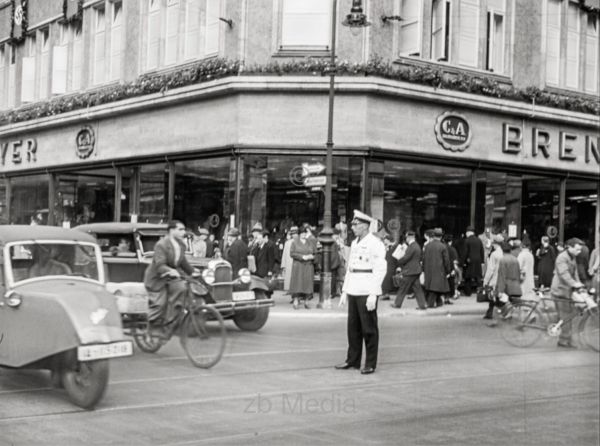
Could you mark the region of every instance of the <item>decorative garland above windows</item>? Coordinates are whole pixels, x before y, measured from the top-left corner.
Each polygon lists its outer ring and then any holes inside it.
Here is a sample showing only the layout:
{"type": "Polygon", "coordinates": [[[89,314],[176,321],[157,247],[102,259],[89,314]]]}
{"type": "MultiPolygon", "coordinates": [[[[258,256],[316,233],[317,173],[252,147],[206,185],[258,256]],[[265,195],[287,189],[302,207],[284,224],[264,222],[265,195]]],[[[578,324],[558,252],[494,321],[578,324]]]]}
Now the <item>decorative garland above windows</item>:
{"type": "Polygon", "coordinates": [[[598,0],[579,0],[580,7],[585,11],[591,13],[600,14],[600,1],[598,0]]]}
{"type": "Polygon", "coordinates": [[[28,24],[28,0],[11,0],[11,40],[17,44],[23,42],[26,36],[28,24]]]}
{"type": "Polygon", "coordinates": [[[83,16],[83,6],[84,0],[63,0],[63,9],[64,21],[68,24],[77,24],[82,22],[83,16]]]}
{"type": "Polygon", "coordinates": [[[56,97],[50,100],[31,104],[0,114],[0,126],[70,112],[130,98],[157,93],[163,93],[169,90],[226,77],[259,75],[264,76],[283,76],[290,75],[323,76],[329,70],[334,69],[338,76],[370,76],[423,85],[427,85],[437,89],[460,91],[478,95],[522,102],[600,116],[600,101],[575,94],[560,94],[533,87],[522,89],[516,88],[509,84],[505,85],[487,77],[474,75],[468,73],[452,74],[445,73],[437,67],[423,66],[408,66],[400,68],[395,64],[376,58],[365,63],[338,61],[332,69],[328,60],[320,59],[310,59],[282,63],[274,62],[266,64],[246,66],[241,62],[224,59],[214,59],[203,61],[166,73],[144,75],[131,82],[115,84],[91,91],[56,97]]]}

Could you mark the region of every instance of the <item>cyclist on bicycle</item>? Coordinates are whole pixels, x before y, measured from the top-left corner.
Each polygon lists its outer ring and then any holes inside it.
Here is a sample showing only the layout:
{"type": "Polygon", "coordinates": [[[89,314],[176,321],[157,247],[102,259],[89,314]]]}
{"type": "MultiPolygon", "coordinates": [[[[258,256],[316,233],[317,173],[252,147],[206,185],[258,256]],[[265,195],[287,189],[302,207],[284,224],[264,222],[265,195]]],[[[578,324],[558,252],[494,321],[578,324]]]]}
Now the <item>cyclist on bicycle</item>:
{"type": "Polygon", "coordinates": [[[171,311],[177,303],[182,302],[187,291],[186,285],[183,281],[174,279],[180,279],[184,274],[193,275],[199,274],[198,270],[190,265],[185,256],[185,245],[184,240],[186,227],[182,222],[175,220],[168,223],[168,234],[155,244],[152,262],[145,271],[144,284],[149,291],[158,292],[157,296],[151,300],[148,318],[151,323],[158,324],[163,321],[171,320],[171,311]]]}
{"type": "Polygon", "coordinates": [[[577,238],[572,238],[566,241],[566,249],[558,255],[555,262],[554,273],[550,293],[553,298],[557,298],[560,300],[555,301],[559,317],[564,321],[557,345],[560,347],[570,348],[574,348],[571,338],[571,318],[574,308],[571,302],[573,292],[584,287],[580,280],[577,267],[576,258],[582,250],[583,242],[577,238]]]}

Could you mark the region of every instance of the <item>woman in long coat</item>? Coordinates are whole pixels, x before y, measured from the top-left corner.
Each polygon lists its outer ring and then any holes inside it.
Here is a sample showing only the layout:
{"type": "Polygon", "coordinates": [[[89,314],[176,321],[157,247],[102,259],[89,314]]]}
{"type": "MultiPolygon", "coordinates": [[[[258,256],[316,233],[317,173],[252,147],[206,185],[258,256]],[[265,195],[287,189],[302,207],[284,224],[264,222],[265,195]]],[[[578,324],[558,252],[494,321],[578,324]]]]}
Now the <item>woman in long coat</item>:
{"type": "Polygon", "coordinates": [[[289,231],[287,237],[288,237],[284,245],[283,250],[281,262],[281,267],[283,271],[284,281],[284,285],[283,290],[287,292],[290,288],[292,271],[293,264],[293,260],[290,254],[293,241],[298,239],[298,226],[292,226],[289,231]]]}
{"type": "Polygon", "coordinates": [[[293,260],[291,281],[289,290],[292,295],[294,309],[298,309],[299,301],[302,300],[305,308],[309,308],[307,301],[308,298],[312,297],[314,288],[314,262],[316,251],[316,245],[309,240],[310,232],[305,226],[300,231],[299,238],[292,242],[290,250],[290,255],[293,260]]]}
{"type": "Polygon", "coordinates": [[[543,236],[541,240],[542,246],[537,250],[536,255],[538,262],[538,267],[539,285],[549,289],[551,285],[554,273],[554,266],[557,255],[555,248],[549,244],[549,237],[543,236]]]}

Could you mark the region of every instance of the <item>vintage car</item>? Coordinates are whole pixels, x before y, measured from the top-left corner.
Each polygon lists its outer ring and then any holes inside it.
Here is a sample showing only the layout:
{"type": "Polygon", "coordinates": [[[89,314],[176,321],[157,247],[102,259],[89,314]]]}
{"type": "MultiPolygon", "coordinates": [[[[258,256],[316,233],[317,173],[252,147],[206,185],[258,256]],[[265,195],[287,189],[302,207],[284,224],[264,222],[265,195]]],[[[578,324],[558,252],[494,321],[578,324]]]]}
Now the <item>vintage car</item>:
{"type": "MultiPolygon", "coordinates": [[[[147,312],[148,296],[143,284],[144,271],[152,261],[154,244],[167,233],[167,224],[137,223],[114,223],[95,223],[77,226],[76,229],[94,236],[101,249],[108,278],[107,288],[115,294],[124,323],[138,318],[147,312]]],[[[193,256],[191,250],[191,239],[187,238],[188,248],[186,255],[191,264],[202,271],[202,283],[206,289],[205,300],[221,313],[224,318],[230,318],[241,330],[256,331],[263,327],[269,317],[269,306],[273,306],[273,300],[267,297],[268,285],[264,279],[251,275],[247,268],[233,273],[230,263],[221,258],[201,258],[193,256]]]]}
{"type": "Polygon", "coordinates": [[[93,237],[75,230],[44,226],[0,225],[0,366],[16,369],[31,368],[50,369],[53,386],[64,388],[73,403],[84,408],[93,408],[103,396],[108,382],[109,368],[108,358],[132,355],[132,342],[124,338],[121,320],[113,295],[105,288],[103,263],[100,250],[93,237]]]}

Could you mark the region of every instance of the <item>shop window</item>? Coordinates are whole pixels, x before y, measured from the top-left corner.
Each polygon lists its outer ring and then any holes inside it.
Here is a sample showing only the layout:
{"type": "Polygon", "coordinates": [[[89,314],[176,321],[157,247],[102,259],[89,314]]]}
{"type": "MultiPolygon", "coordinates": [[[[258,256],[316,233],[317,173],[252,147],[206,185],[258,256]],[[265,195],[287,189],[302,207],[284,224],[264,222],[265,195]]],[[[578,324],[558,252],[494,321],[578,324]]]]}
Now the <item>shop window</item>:
{"type": "Polygon", "coordinates": [[[226,228],[230,221],[230,215],[235,212],[235,173],[236,165],[235,160],[228,157],[220,158],[175,162],[175,186],[174,209],[173,217],[184,222],[187,227],[195,231],[200,227],[205,228],[218,239],[222,239],[225,233],[226,228]]]}
{"type": "Polygon", "coordinates": [[[8,217],[8,211],[6,191],[6,179],[0,179],[0,224],[9,224],[8,217]]]}
{"type": "Polygon", "coordinates": [[[139,212],[138,221],[142,222],[159,223],[166,222],[168,211],[167,206],[169,171],[167,163],[146,164],[140,167],[139,179],[139,212]]]}
{"type": "Polygon", "coordinates": [[[55,224],[60,225],[75,226],[88,223],[114,221],[115,174],[114,169],[108,169],[98,169],[91,171],[84,171],[73,173],[60,174],[57,179],[54,209],[55,213],[55,224]]]}
{"type": "Polygon", "coordinates": [[[433,0],[432,7],[431,44],[431,58],[436,61],[449,61],[450,37],[450,30],[451,4],[450,0],[433,0]]]}
{"type": "MultiPolygon", "coordinates": [[[[281,234],[291,226],[306,223],[319,228],[323,225],[324,207],[324,188],[317,177],[325,177],[324,168],[325,156],[289,156],[246,156],[242,159],[240,201],[240,226],[244,234],[248,234],[253,225],[259,222],[267,229],[281,234]]],[[[361,196],[362,158],[340,157],[335,156],[334,161],[332,192],[332,224],[347,222],[347,218],[351,217],[353,209],[360,208],[361,196]]]]}
{"type": "Polygon", "coordinates": [[[476,208],[476,230],[479,234],[487,230],[493,234],[503,233],[507,236],[521,236],[521,214],[522,180],[520,175],[513,175],[502,172],[478,172],[477,177],[476,208]]]}
{"type": "Polygon", "coordinates": [[[49,179],[48,175],[29,175],[10,179],[11,187],[10,207],[11,213],[11,223],[16,224],[29,224],[33,222],[36,224],[47,224],[48,220],[49,206],[49,179]]]}
{"type": "MultiPolygon", "coordinates": [[[[374,216],[382,220],[385,228],[397,240],[406,230],[414,230],[422,242],[425,230],[440,227],[447,233],[457,237],[464,232],[469,223],[470,215],[471,171],[466,169],[432,166],[394,161],[385,161],[383,173],[383,189],[377,189],[373,195],[379,194],[383,213],[379,215],[371,203],[371,209],[374,216]]],[[[370,165],[369,172],[373,170],[370,165]]]]}
{"type": "Polygon", "coordinates": [[[560,180],[540,177],[532,175],[524,175],[522,179],[522,212],[521,216],[522,238],[528,237],[534,252],[540,245],[542,236],[548,236],[553,244],[558,241],[560,180]]]}
{"type": "Polygon", "coordinates": [[[496,0],[492,2],[488,2],[487,23],[487,41],[486,64],[486,70],[501,74],[505,71],[504,67],[505,41],[505,9],[504,0],[496,0]]]}
{"type": "Polygon", "coordinates": [[[280,41],[280,50],[293,49],[320,50],[324,50],[328,49],[331,41],[331,22],[332,6],[331,2],[319,0],[282,0],[281,30],[280,41]]]}
{"type": "Polygon", "coordinates": [[[459,6],[459,18],[460,24],[458,34],[458,64],[476,68],[478,66],[479,42],[479,22],[480,0],[461,0],[459,6]]]}
{"type": "Polygon", "coordinates": [[[568,179],[567,184],[565,202],[565,221],[564,236],[565,240],[574,237],[580,238],[587,244],[590,249],[594,247],[596,232],[600,223],[597,219],[598,183],[593,181],[580,181],[568,179]]]}
{"type": "Polygon", "coordinates": [[[422,15],[422,0],[402,0],[400,10],[400,15],[403,19],[400,23],[400,55],[405,56],[420,56],[421,52],[422,15]]]}
{"type": "Polygon", "coordinates": [[[121,179],[120,202],[120,221],[125,222],[131,222],[133,213],[137,215],[135,193],[135,187],[138,169],[130,167],[123,167],[119,168],[121,179]]]}

